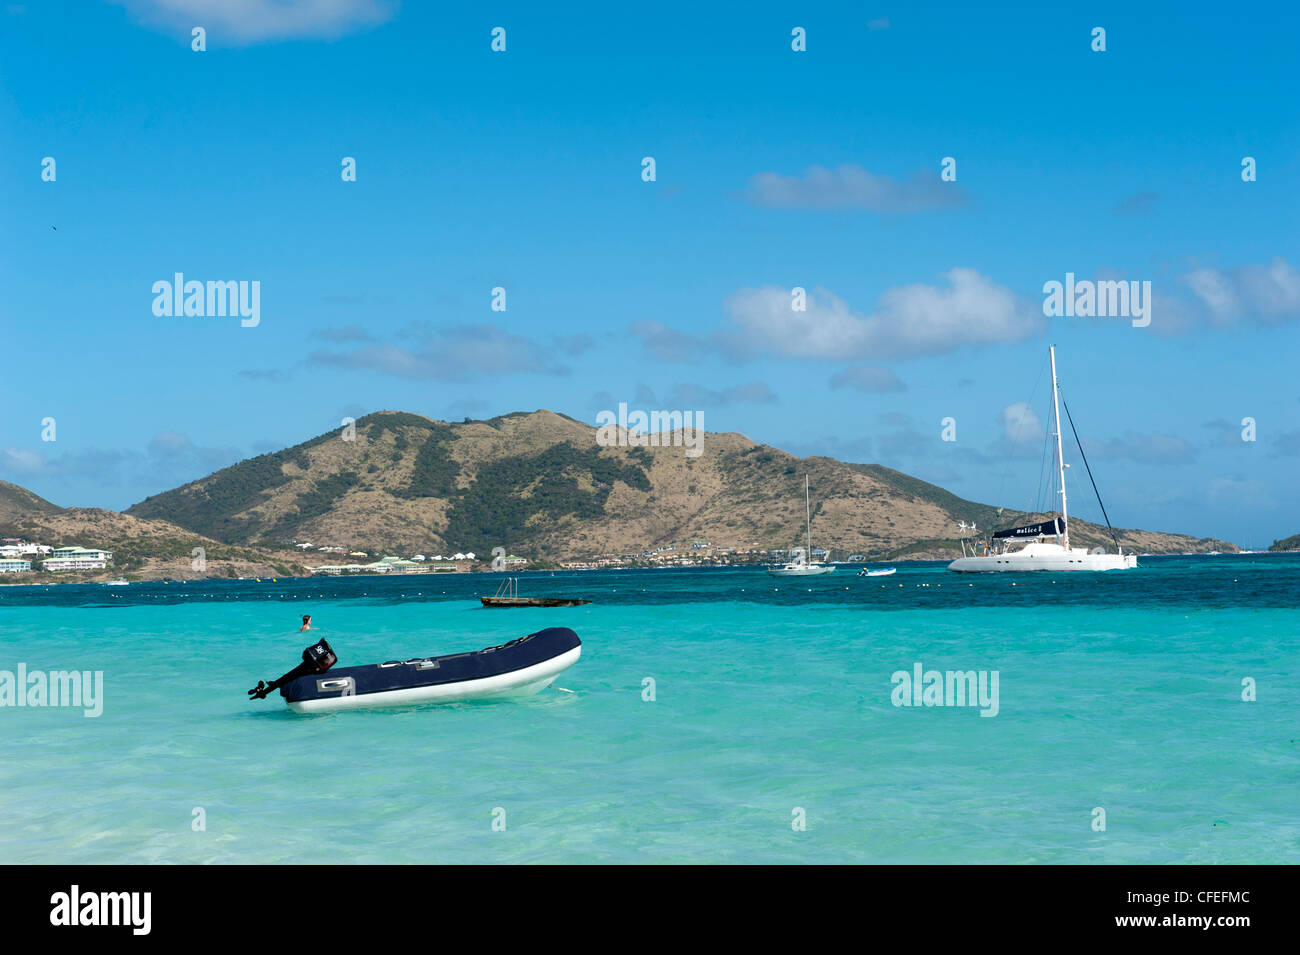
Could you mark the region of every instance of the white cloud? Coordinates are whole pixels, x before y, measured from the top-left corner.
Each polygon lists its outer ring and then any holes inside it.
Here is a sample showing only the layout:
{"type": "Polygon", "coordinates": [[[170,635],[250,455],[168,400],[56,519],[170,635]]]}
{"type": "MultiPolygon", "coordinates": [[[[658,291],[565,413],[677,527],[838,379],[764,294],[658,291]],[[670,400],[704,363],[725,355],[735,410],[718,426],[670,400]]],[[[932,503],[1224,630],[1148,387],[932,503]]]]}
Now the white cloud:
{"type": "Polygon", "coordinates": [[[159,431],[151,440],[149,446],[150,453],[161,457],[173,457],[193,451],[193,444],[187,435],[173,431],[159,431]]]}
{"type": "Polygon", "coordinates": [[[643,320],[632,325],[629,331],[640,340],[643,348],[648,355],[658,361],[686,362],[698,360],[710,349],[707,344],[689,334],[665,325],[655,320],[643,320]]]}
{"type": "Polygon", "coordinates": [[[596,346],[596,339],[591,335],[584,333],[577,333],[572,335],[562,335],[552,336],[552,341],[556,348],[573,357],[578,357],[596,346]]]}
{"type": "Polygon", "coordinates": [[[844,360],[902,358],[950,352],[967,346],[1019,342],[1043,333],[1045,322],[1040,309],[1029,306],[1010,291],[971,269],[955,268],[945,274],[946,285],[913,284],[890,289],[881,296],[874,313],[865,315],[854,312],[847,303],[826,289],[816,289],[808,297],[806,311],[793,311],[790,290],[772,286],[736,291],[725,304],[733,327],[723,338],[729,350],[740,355],[766,351],[789,357],[844,360]]]}
{"type": "Polygon", "coordinates": [[[1300,272],[1279,256],[1267,265],[1247,265],[1227,270],[1203,268],[1188,273],[1180,278],[1209,314],[1215,324],[1226,325],[1247,317],[1267,324],[1278,324],[1300,318],[1300,272]]]}
{"type": "Polygon", "coordinates": [[[236,45],[286,39],[319,38],[330,39],[387,22],[398,11],[395,0],[115,0],[128,9],[138,21],[151,26],[183,31],[187,42],[190,28],[201,26],[206,29],[210,47],[231,43],[236,45]]]}
{"type": "Polygon", "coordinates": [[[569,369],[555,363],[548,354],[549,350],[535,342],[503,330],[492,324],[457,326],[443,330],[418,327],[405,336],[416,341],[414,349],[390,344],[369,345],[349,351],[316,350],[306,359],[310,365],[374,371],[400,378],[461,381],[479,374],[528,373],[567,374],[569,369]]]}
{"type": "Polygon", "coordinates": [[[1044,439],[1046,431],[1043,422],[1033,407],[1022,401],[1006,406],[999,415],[1004,439],[1012,445],[1036,445],[1044,439]]]}
{"type": "Polygon", "coordinates": [[[1227,318],[1238,309],[1236,294],[1227,279],[1226,274],[1212,269],[1198,269],[1182,277],[1183,281],[1211,314],[1220,319],[1227,318]]]}
{"type": "Polygon", "coordinates": [[[325,327],[311,332],[311,337],[337,343],[350,342],[372,342],[376,340],[370,332],[357,323],[353,323],[343,327],[325,327]]]}
{"type": "Polygon", "coordinates": [[[1284,456],[1291,457],[1300,456],[1300,428],[1279,432],[1273,442],[1273,456],[1284,456]]]}
{"type": "Polygon", "coordinates": [[[1271,490],[1261,481],[1251,478],[1244,478],[1238,475],[1225,475],[1210,479],[1206,489],[1206,498],[1212,503],[1228,506],[1238,513],[1245,508],[1276,508],[1278,504],[1271,490]]]}
{"type": "Polygon", "coordinates": [[[1196,456],[1196,449],[1185,439],[1179,436],[1159,433],[1143,434],[1127,431],[1119,438],[1113,438],[1100,442],[1085,439],[1086,451],[1092,459],[1122,459],[1148,465],[1166,465],[1190,463],[1196,456]]]}
{"type": "Polygon", "coordinates": [[[29,450],[16,448],[0,448],[0,474],[23,479],[56,473],[57,469],[46,456],[29,450]]]}
{"type": "Polygon", "coordinates": [[[848,386],[865,393],[882,393],[904,391],[905,387],[902,381],[889,369],[883,366],[859,365],[842,370],[831,377],[828,382],[833,390],[848,386]]]}
{"type": "Polygon", "coordinates": [[[278,369],[245,369],[238,372],[239,376],[246,379],[256,381],[283,382],[290,381],[293,376],[292,370],[278,369]]]}
{"type": "Polygon", "coordinates": [[[120,485],[131,481],[156,485],[171,485],[196,478],[232,464],[244,457],[239,449],[229,446],[198,446],[185,434],[173,431],[157,432],[144,450],[130,449],[107,449],[91,447],[69,452],[53,447],[46,453],[16,448],[0,448],[0,476],[21,483],[39,478],[93,478],[102,485],[120,485]]]}
{"type": "Polygon", "coordinates": [[[1113,211],[1121,215],[1140,216],[1148,215],[1159,198],[1158,194],[1150,191],[1143,191],[1127,196],[1121,200],[1113,207],[1113,211]]]}
{"type": "Polygon", "coordinates": [[[751,177],[744,195],[751,203],[766,207],[827,209],[848,208],[884,213],[910,213],[962,205],[967,200],[964,191],[954,183],[941,182],[937,168],[932,172],[919,172],[906,182],[875,174],[856,165],[842,165],[833,170],[818,166],[810,167],[803,176],[785,176],[772,172],[762,172],[751,177]]]}
{"type": "Polygon", "coordinates": [[[666,398],[667,407],[674,408],[722,407],[735,403],[775,403],[777,398],[768,385],[762,382],[756,381],[740,385],[727,387],[720,390],[712,389],[693,383],[681,383],[666,398]]]}

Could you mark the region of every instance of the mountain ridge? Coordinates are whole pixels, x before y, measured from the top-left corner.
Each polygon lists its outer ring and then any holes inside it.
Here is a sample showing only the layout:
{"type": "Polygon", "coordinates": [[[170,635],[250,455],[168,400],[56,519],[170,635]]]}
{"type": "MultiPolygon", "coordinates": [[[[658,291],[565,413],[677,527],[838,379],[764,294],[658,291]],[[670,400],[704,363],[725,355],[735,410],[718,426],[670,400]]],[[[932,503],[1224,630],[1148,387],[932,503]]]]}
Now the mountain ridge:
{"type": "MultiPolygon", "coordinates": [[[[1039,516],[964,500],[940,487],[879,464],[851,464],[820,456],[800,458],[737,433],[708,433],[700,457],[689,457],[682,446],[601,447],[595,426],[544,409],[453,423],[399,411],[376,411],[357,420],[350,431],[335,429],[285,449],[245,460],[139,502],[124,512],[137,518],[166,521],[229,545],[275,547],[294,539],[370,552],[490,552],[494,546],[548,562],[627,553],[698,540],[737,551],[787,547],[803,536],[803,474],[808,473],[814,492],[813,539],[841,559],[854,552],[880,558],[907,555],[958,556],[957,521],[974,522],[986,530],[1039,516]]],[[[1142,530],[1116,529],[1125,548],[1146,553],[1236,550],[1224,541],[1142,530]]],[[[1072,518],[1071,538],[1084,545],[1111,544],[1106,528],[1072,518]]]]}

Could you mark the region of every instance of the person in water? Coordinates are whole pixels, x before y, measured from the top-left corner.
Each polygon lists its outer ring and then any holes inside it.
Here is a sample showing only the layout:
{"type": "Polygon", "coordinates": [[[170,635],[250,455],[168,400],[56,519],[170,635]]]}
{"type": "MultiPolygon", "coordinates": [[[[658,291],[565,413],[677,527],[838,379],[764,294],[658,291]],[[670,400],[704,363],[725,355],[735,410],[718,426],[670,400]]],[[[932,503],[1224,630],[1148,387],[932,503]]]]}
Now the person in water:
{"type": "Polygon", "coordinates": [[[302,624],[300,628],[300,632],[307,631],[313,629],[311,626],[311,615],[304,615],[302,618],[302,624]]]}

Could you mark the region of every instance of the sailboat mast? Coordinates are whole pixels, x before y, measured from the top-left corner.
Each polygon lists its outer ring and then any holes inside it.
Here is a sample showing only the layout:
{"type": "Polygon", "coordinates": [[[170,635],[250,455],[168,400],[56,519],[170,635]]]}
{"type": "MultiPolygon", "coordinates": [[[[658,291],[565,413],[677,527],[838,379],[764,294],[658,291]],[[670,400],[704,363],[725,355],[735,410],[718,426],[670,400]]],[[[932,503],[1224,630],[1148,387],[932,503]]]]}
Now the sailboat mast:
{"type": "Polygon", "coordinates": [[[811,563],[812,555],[810,529],[810,501],[808,480],[808,476],[805,475],[806,513],[807,543],[807,560],[811,563]]]}
{"type": "Polygon", "coordinates": [[[1066,496],[1065,469],[1063,458],[1062,439],[1057,378],[1055,360],[1054,346],[1049,346],[1051,370],[1055,435],[1056,439],[1056,449],[1062,520],[1065,526],[1064,539],[1064,547],[1068,551],[1069,547],[1067,501],[1066,496]]]}

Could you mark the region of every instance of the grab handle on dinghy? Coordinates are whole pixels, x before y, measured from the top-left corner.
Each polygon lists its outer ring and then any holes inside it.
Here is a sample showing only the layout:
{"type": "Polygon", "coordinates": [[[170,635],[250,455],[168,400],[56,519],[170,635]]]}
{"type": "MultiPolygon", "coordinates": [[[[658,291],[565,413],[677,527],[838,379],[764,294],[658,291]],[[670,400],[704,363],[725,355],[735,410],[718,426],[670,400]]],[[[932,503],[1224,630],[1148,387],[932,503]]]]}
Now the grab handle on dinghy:
{"type": "Polygon", "coordinates": [[[325,692],[343,690],[342,695],[347,696],[355,695],[355,680],[350,676],[341,678],[317,680],[317,687],[318,691],[325,692]]]}

